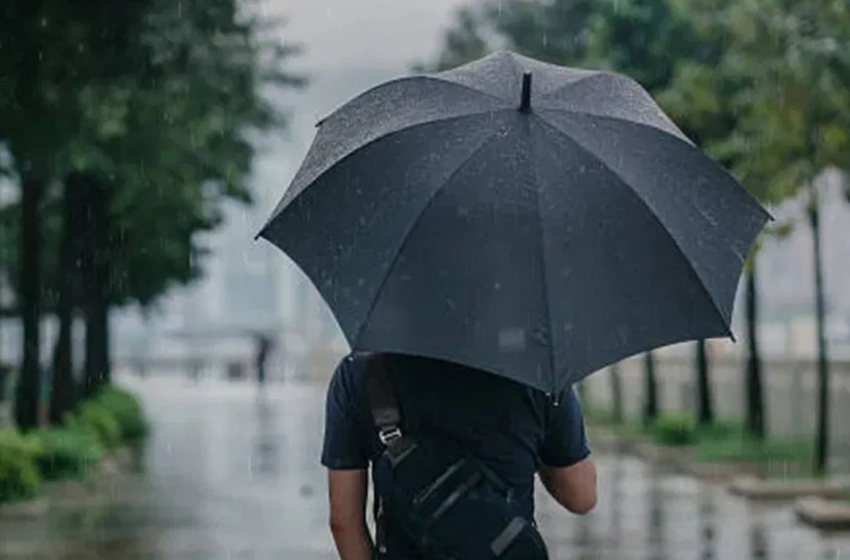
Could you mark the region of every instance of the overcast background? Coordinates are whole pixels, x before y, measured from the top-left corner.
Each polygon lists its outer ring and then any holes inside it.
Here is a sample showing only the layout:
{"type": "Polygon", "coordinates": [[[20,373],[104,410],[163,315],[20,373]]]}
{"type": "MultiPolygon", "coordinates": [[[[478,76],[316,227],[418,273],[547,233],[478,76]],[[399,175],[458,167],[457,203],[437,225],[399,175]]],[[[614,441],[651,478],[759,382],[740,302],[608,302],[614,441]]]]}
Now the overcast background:
{"type": "MultiPolygon", "coordinates": [[[[169,297],[154,320],[146,325],[136,311],[123,312],[117,324],[117,354],[151,353],[157,355],[186,352],[186,346],[167,334],[177,330],[226,329],[248,325],[300,333],[310,329],[303,322],[320,314],[323,332],[336,333],[335,322],[317,299],[315,290],[287,257],[264,242],[252,239],[280,198],[313,139],[315,122],[347,100],[379,82],[405,74],[415,62],[432,60],[461,0],[267,0],[257,6],[270,17],[286,17],[290,23],[280,31],[284,40],[302,45],[305,52],[293,61],[292,68],[310,76],[309,88],[274,98],[293,117],[289,129],[259,140],[261,153],[256,161],[252,179],[257,203],[249,208],[231,207],[227,225],[205,241],[213,251],[204,281],[189,289],[179,290],[169,297]]],[[[762,292],[766,349],[789,350],[792,340],[806,343],[795,351],[810,351],[814,338],[810,318],[812,305],[811,235],[804,225],[780,246],[773,243],[760,255],[762,292]],[[789,332],[791,316],[804,318],[802,332],[789,332]]],[[[843,204],[831,206],[824,214],[826,282],[832,323],[839,338],[850,340],[850,251],[850,213],[843,204]]],[[[238,349],[221,344],[216,348],[229,353],[238,349]]],[[[837,197],[837,186],[833,185],[828,196],[837,197]]],[[[233,343],[247,350],[247,340],[233,343]]],[[[204,346],[196,346],[198,352],[209,352],[204,346]]],[[[739,301],[737,316],[744,309],[739,301]]]]}

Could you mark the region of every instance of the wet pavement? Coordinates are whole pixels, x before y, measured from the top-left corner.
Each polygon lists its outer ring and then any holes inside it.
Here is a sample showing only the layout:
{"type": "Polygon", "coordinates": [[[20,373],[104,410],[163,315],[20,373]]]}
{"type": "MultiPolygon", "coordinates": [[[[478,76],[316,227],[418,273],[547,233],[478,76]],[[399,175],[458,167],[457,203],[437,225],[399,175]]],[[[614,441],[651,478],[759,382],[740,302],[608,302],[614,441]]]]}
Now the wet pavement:
{"type": "MultiPolygon", "coordinates": [[[[279,560],[336,559],[327,528],[325,474],[318,464],[322,419],[323,389],[310,386],[270,386],[264,395],[248,384],[149,378],[143,381],[129,379],[124,383],[141,393],[156,430],[145,455],[143,473],[118,479],[86,505],[73,501],[55,505],[49,515],[39,520],[0,520],[0,560],[279,560]]],[[[788,507],[752,506],[716,487],[705,486],[689,478],[652,472],[646,465],[630,457],[602,456],[598,457],[600,503],[595,513],[580,519],[560,510],[542,494],[538,501],[539,521],[550,545],[553,560],[850,560],[850,535],[821,535],[796,523],[788,507]]]]}

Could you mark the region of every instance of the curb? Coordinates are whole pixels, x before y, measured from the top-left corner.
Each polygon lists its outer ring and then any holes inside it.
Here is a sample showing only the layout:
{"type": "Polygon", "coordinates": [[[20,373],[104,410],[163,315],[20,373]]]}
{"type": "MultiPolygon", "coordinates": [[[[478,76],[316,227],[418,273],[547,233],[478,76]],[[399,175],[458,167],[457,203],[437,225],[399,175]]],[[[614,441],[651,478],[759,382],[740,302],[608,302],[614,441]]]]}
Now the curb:
{"type": "Polygon", "coordinates": [[[639,442],[634,445],[633,452],[635,455],[647,462],[659,468],[686,472],[688,468],[693,451],[691,447],[666,447],[644,442],[639,442]]]}
{"type": "Polygon", "coordinates": [[[0,504],[0,520],[30,520],[40,518],[47,514],[50,508],[49,500],[45,496],[37,499],[28,501],[0,504]]]}
{"type": "Polygon", "coordinates": [[[741,476],[733,480],[729,487],[730,493],[739,496],[755,500],[792,500],[800,498],[817,498],[821,499],[842,498],[850,496],[850,486],[845,482],[830,480],[796,479],[784,479],[765,480],[750,476],[741,476]]]}
{"type": "Polygon", "coordinates": [[[817,497],[799,499],[795,504],[794,511],[799,521],[815,528],[828,531],[850,531],[850,502],[841,502],[828,500],[817,497]]]}
{"type": "Polygon", "coordinates": [[[715,463],[692,463],[688,465],[687,472],[691,475],[700,480],[708,483],[723,484],[741,477],[752,477],[758,480],[763,474],[763,468],[759,465],[732,462],[728,463],[721,462],[715,463]]]}

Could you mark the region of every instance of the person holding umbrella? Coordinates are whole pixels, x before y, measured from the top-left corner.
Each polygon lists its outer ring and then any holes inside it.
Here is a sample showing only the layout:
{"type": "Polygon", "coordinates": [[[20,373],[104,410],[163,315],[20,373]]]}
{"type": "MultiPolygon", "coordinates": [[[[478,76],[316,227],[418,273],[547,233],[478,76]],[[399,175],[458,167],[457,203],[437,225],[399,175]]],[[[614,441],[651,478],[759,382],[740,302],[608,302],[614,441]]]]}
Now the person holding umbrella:
{"type": "Polygon", "coordinates": [[[332,309],[354,353],[339,365],[328,390],[323,462],[328,469],[332,527],[342,560],[389,559],[545,559],[547,553],[534,524],[530,487],[537,472],[556,501],[580,514],[596,503],[595,473],[572,386],[588,375],[629,356],[677,342],[729,336],[734,297],[747,254],[770,216],[728,172],[695,147],[634,80],[615,73],[559,67],[503,51],[445,73],[394,80],[365,92],[319,123],[316,139],[283,199],[259,234],[287,253],[310,277],[332,309]],[[371,467],[377,507],[377,547],[365,529],[366,466],[371,467]]]}
{"type": "MultiPolygon", "coordinates": [[[[584,429],[580,405],[573,390],[567,388],[557,402],[538,391],[511,380],[496,378],[489,373],[448,362],[405,355],[385,356],[394,374],[393,383],[406,424],[472,450],[490,466],[498,477],[513,488],[517,508],[532,524],[534,520],[534,477],[537,472],[551,496],[569,511],[580,515],[591,511],[597,502],[596,473],[584,429]]],[[[375,545],[366,528],[365,507],[368,468],[371,460],[381,453],[383,446],[373,426],[369,405],[368,376],[369,360],[363,353],[354,353],[343,360],[334,373],[327,396],[325,434],[321,463],[328,468],[332,533],[342,560],[366,560],[371,559],[375,545]]],[[[380,515],[376,508],[378,527],[378,546],[387,551],[385,558],[411,560],[424,557],[395,519],[380,515]]],[[[468,518],[455,528],[460,535],[475,532],[477,518],[468,518]]]]}

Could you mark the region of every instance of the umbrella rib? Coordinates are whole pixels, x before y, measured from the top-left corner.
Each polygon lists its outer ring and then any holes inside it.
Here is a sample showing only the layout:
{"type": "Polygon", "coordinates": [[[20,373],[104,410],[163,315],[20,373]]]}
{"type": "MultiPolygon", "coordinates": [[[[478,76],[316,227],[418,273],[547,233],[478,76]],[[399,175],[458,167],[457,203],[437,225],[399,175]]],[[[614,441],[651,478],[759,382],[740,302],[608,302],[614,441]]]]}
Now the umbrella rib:
{"type": "Polygon", "coordinates": [[[487,92],[469,85],[458,82],[435,75],[423,76],[425,78],[456,86],[462,87],[467,90],[491,99],[501,102],[509,102],[510,100],[487,92]]]}
{"type": "Polygon", "coordinates": [[[438,75],[430,75],[425,74],[421,75],[407,76],[397,78],[375,86],[367,90],[336,109],[323,118],[319,119],[315,126],[320,126],[330,119],[345,111],[354,102],[368,95],[389,87],[398,85],[399,83],[417,81],[433,81],[461,88],[466,90],[500,102],[507,102],[508,100],[471,86],[442,77],[438,75]]]}
{"type": "MultiPolygon", "coordinates": [[[[542,270],[541,274],[543,303],[546,320],[546,325],[548,329],[549,357],[550,374],[549,385],[556,393],[556,385],[554,333],[549,295],[549,279],[547,261],[547,248],[543,214],[543,208],[541,204],[541,182],[537,166],[532,164],[534,180],[537,187],[535,194],[538,212],[537,213],[540,236],[541,257],[540,261],[542,270]]],[[[530,144],[532,154],[536,149],[536,143],[534,137],[529,131],[530,144]]],[[[529,126],[529,121],[525,120],[525,125],[529,126]]]]}
{"type": "Polygon", "coordinates": [[[579,142],[569,134],[550,123],[539,115],[535,115],[542,124],[562,137],[568,140],[593,159],[601,164],[605,170],[615,176],[618,182],[624,186],[626,190],[638,199],[642,206],[646,207],[653,220],[657,222],[668,235],[679,253],[698,279],[699,285],[710,301],[714,310],[719,316],[724,327],[724,331],[730,336],[734,336],[727,324],[726,319],[717,302],[706,286],[704,281],[691,260],[684,251],[678,242],[645,199],[626,182],[620,174],[608,166],[603,159],[579,142]]]}
{"type": "Polygon", "coordinates": [[[596,113],[587,111],[573,110],[555,106],[544,105],[539,108],[544,111],[548,111],[572,115],[577,115],[606,120],[619,122],[628,124],[658,132],[668,135],[692,149],[696,148],[694,143],[681,132],[675,124],[671,120],[670,122],[676,129],[680,133],[674,133],[668,130],[663,129],[653,125],[621,117],[596,113]]]}
{"type": "Polygon", "coordinates": [[[601,70],[586,75],[565,84],[547,93],[544,97],[544,99],[553,97],[565,91],[586,81],[586,80],[603,76],[609,76],[617,77],[618,75],[614,73],[601,70]]]}
{"type": "MultiPolygon", "coordinates": [[[[545,106],[541,110],[573,115],[577,115],[584,116],[605,121],[612,121],[638,127],[656,133],[665,134],[681,144],[687,149],[694,151],[699,155],[706,158],[711,159],[697,148],[695,144],[683,134],[681,136],[653,125],[631,120],[626,118],[609,115],[604,115],[583,111],[578,111],[549,106],[545,106]]],[[[744,189],[745,195],[757,209],[765,215],[768,219],[773,220],[773,216],[768,212],[748,189],[744,189]]],[[[537,116],[543,121],[549,123],[538,112],[537,116]]],[[[555,127],[554,128],[565,135],[567,135],[555,127]]],[[[578,144],[574,139],[570,139],[578,144]]]]}
{"type": "Polygon", "coordinates": [[[477,147],[464,159],[457,166],[442,183],[430,195],[421,210],[411,222],[402,237],[398,247],[377,289],[374,294],[368,310],[352,341],[357,344],[361,337],[364,329],[375,309],[378,300],[389,278],[391,272],[396,265],[404,249],[408,243],[420,218],[433,203],[439,193],[462,171],[465,166],[493,141],[498,138],[497,131],[485,137],[477,147]]]}
{"type": "MultiPolygon", "coordinates": [[[[541,101],[545,101],[586,81],[592,79],[606,77],[617,79],[625,79],[633,84],[641,91],[645,93],[650,101],[655,102],[652,98],[636,80],[624,74],[620,74],[607,71],[599,71],[580,78],[564,85],[547,94],[541,101]]],[[[642,125],[644,124],[620,117],[616,117],[608,115],[601,115],[584,111],[573,111],[559,108],[556,106],[550,109],[563,112],[608,118],[642,125]]],[[[693,146],[692,142],[664,112],[657,108],[659,112],[674,128],[679,133],[674,135],[693,146]]],[[[658,129],[669,134],[670,132],[662,129],[658,129]]]]}
{"type": "Polygon", "coordinates": [[[263,226],[255,236],[255,240],[263,236],[265,232],[269,227],[282,212],[284,208],[313,184],[317,182],[325,175],[339,165],[355,155],[361,150],[376,143],[414,129],[420,127],[446,123],[457,120],[497,113],[504,110],[495,110],[489,109],[454,116],[434,119],[412,124],[383,134],[355,147],[336,159],[329,165],[317,173],[310,180],[306,182],[295,192],[292,187],[298,180],[302,169],[298,170],[289,187],[284,193],[281,199],[263,226]]]}

